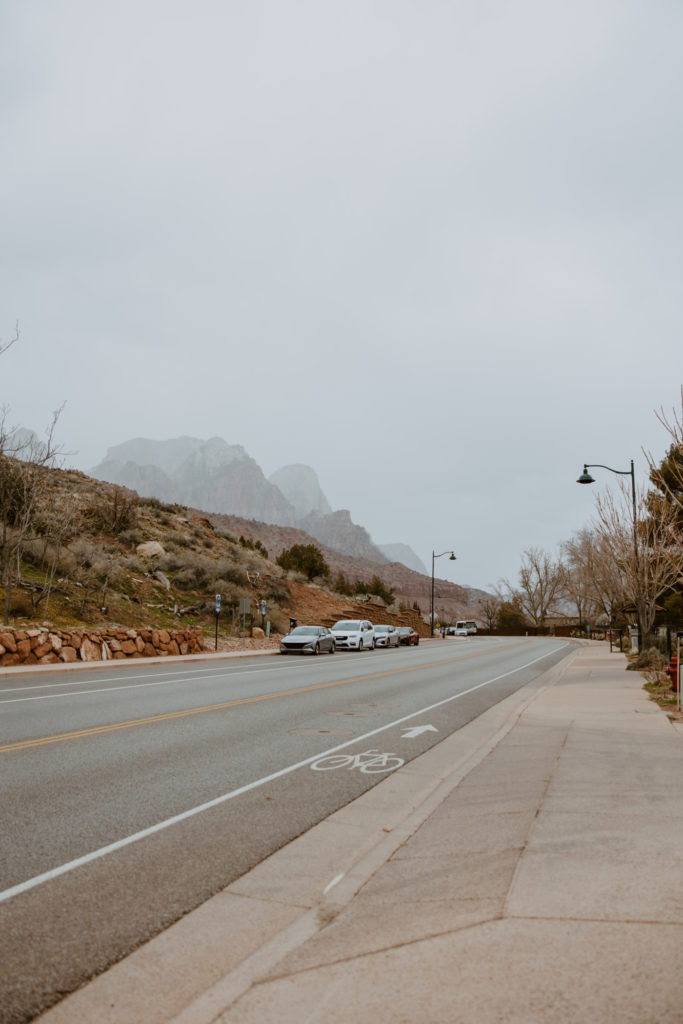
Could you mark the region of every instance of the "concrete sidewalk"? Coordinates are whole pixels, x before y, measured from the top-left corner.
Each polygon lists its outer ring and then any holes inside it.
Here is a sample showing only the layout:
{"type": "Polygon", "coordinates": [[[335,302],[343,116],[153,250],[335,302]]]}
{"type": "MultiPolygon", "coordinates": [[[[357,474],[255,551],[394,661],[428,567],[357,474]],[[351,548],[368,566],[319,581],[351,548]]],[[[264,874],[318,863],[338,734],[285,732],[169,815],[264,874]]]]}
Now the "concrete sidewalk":
{"type": "Polygon", "coordinates": [[[102,976],[39,1018],[49,1024],[266,1024],[378,1022],[416,1024],[567,1022],[662,1024],[683,1021],[683,733],[644,694],[641,674],[625,672],[626,660],[601,643],[587,643],[550,673],[511,696],[292,843],[102,976]]]}

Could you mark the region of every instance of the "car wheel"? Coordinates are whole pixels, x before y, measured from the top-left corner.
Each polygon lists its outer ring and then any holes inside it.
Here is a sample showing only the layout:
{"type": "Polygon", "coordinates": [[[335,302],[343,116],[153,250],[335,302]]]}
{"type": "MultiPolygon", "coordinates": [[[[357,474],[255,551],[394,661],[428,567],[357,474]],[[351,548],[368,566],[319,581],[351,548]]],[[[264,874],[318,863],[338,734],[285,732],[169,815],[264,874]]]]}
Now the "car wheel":
{"type": "Polygon", "coordinates": [[[375,639],[373,639],[371,647],[372,650],[376,649],[376,643],[375,639]]]}
{"type": "Polygon", "coordinates": [[[331,654],[335,654],[336,652],[336,647],[334,641],[331,645],[329,652],[331,654]]]}
{"type": "Polygon", "coordinates": [[[360,652],[362,651],[364,646],[363,641],[362,639],[361,639],[358,646],[357,651],[360,652]]]}
{"type": "Polygon", "coordinates": [[[319,643],[316,643],[314,647],[313,654],[317,656],[320,652],[320,650],[319,643]]]}

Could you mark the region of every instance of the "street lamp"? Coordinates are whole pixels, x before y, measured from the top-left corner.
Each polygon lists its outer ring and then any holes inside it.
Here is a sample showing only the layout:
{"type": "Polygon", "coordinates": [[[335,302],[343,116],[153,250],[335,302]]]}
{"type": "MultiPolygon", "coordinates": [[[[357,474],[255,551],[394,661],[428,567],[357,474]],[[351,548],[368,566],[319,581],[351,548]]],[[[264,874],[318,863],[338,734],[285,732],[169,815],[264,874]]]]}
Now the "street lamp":
{"type": "Polygon", "coordinates": [[[637,533],[637,506],[634,467],[634,461],[630,459],[630,470],[624,471],[616,470],[603,464],[584,464],[583,472],[576,482],[582,484],[591,484],[595,482],[594,478],[588,473],[588,468],[602,468],[619,475],[630,475],[631,479],[633,514],[633,539],[635,566],[635,584],[636,610],[638,637],[638,650],[642,651],[642,633],[640,603],[640,578],[639,555],[637,533]]]}
{"type": "Polygon", "coordinates": [[[446,551],[436,555],[432,550],[432,562],[431,585],[430,627],[430,637],[433,637],[434,633],[434,585],[435,583],[434,568],[435,559],[450,553],[450,560],[456,560],[456,557],[453,551],[446,551]]]}

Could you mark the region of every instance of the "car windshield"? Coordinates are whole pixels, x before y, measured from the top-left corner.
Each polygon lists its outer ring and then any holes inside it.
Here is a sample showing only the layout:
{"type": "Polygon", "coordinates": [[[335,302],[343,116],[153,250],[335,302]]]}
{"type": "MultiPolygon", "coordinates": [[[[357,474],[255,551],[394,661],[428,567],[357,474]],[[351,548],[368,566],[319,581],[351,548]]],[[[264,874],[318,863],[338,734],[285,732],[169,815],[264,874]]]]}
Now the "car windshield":
{"type": "Polygon", "coordinates": [[[336,623],[332,628],[334,630],[358,630],[361,628],[359,620],[344,620],[336,623]]]}
{"type": "Polygon", "coordinates": [[[375,632],[386,632],[390,631],[390,627],[386,625],[375,625],[374,628],[375,632]]]}
{"type": "Polygon", "coordinates": [[[319,632],[319,627],[307,626],[299,626],[292,629],[289,635],[308,635],[315,634],[319,632]]]}

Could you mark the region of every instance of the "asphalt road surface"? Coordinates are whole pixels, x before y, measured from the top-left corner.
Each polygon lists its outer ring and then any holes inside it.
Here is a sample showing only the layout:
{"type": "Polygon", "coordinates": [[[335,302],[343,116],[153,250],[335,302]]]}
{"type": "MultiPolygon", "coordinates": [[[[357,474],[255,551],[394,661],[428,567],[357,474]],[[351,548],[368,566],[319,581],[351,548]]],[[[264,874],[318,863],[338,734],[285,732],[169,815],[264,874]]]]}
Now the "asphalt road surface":
{"type": "Polygon", "coordinates": [[[147,665],[140,661],[87,671],[0,676],[0,1021],[5,1024],[27,1021],[188,912],[269,855],[565,657],[572,648],[566,640],[516,638],[455,638],[406,648],[317,656],[264,657],[147,665]]]}

